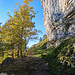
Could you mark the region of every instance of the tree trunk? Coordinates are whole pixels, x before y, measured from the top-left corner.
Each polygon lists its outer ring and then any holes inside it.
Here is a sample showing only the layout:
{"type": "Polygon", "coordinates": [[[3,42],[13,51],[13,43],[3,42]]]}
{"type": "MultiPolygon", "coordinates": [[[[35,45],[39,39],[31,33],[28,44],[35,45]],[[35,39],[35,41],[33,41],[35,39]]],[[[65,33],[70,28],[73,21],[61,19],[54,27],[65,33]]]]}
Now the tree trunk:
{"type": "Polygon", "coordinates": [[[7,58],[8,56],[8,50],[7,52],[7,58]]]}
{"type": "Polygon", "coordinates": [[[21,37],[21,46],[20,50],[21,58],[23,58],[22,51],[22,42],[23,32],[23,28],[22,26],[22,31],[20,35],[21,37]]]}
{"type": "Polygon", "coordinates": [[[26,50],[26,36],[25,38],[25,52],[26,50]]]}
{"type": "Polygon", "coordinates": [[[23,57],[22,54],[22,33],[21,36],[21,46],[20,50],[21,58],[23,57]]]}
{"type": "Polygon", "coordinates": [[[14,58],[14,51],[12,49],[12,58],[14,58]]]}
{"type": "Polygon", "coordinates": [[[18,49],[17,56],[19,59],[19,46],[18,44],[18,49]]]}

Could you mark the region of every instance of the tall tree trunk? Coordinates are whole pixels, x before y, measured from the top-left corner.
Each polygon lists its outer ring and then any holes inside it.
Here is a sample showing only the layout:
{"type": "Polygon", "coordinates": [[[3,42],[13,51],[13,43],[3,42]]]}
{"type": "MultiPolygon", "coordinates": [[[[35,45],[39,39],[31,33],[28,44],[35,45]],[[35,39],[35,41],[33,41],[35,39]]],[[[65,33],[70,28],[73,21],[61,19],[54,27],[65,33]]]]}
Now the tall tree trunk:
{"type": "Polygon", "coordinates": [[[18,46],[17,56],[19,59],[19,44],[18,46]]]}
{"type": "Polygon", "coordinates": [[[12,43],[12,48],[11,46],[12,52],[12,58],[14,58],[14,43],[12,43]]]}
{"type": "Polygon", "coordinates": [[[25,38],[25,52],[26,50],[26,36],[25,38]]]}
{"type": "Polygon", "coordinates": [[[7,53],[7,58],[8,56],[8,52],[9,48],[8,46],[7,53]]]}
{"type": "Polygon", "coordinates": [[[20,50],[21,58],[23,57],[22,54],[22,33],[21,36],[21,46],[20,50]]]}
{"type": "Polygon", "coordinates": [[[23,32],[23,28],[22,26],[22,31],[20,35],[21,37],[21,49],[20,50],[21,58],[23,58],[22,51],[22,42],[23,32]]]}
{"type": "Polygon", "coordinates": [[[12,58],[14,58],[14,51],[12,49],[12,58]]]}

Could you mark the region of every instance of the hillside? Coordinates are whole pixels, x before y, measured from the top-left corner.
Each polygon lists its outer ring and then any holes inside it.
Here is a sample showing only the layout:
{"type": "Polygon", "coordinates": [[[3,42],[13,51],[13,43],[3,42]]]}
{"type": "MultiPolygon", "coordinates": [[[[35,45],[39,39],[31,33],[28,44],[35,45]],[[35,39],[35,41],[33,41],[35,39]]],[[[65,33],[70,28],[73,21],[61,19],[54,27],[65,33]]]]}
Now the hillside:
{"type": "Polygon", "coordinates": [[[75,69],[75,38],[71,38],[64,40],[65,39],[60,40],[62,39],[58,40],[54,40],[49,42],[47,39],[46,37],[46,39],[31,47],[32,51],[33,49],[33,54],[35,57],[44,58],[47,62],[49,66],[50,71],[50,75],[75,75],[75,71],[74,73],[75,69]],[[47,49],[46,50],[46,46],[48,46],[49,44],[49,48],[47,49]],[[58,44],[58,41],[60,45],[56,46],[55,44],[58,44]]]}
{"type": "Polygon", "coordinates": [[[44,39],[40,42],[38,44],[34,45],[30,48],[27,50],[27,56],[23,58],[21,58],[15,59],[14,63],[11,65],[2,67],[0,70],[2,72],[8,73],[9,75],[13,73],[13,74],[18,75],[26,75],[24,74],[29,75],[37,75],[35,74],[40,75],[47,75],[45,74],[49,75],[50,72],[50,75],[75,75],[75,38],[68,38],[70,39],[66,38],[67,39],[63,38],[64,39],[50,41],[46,38],[44,39]],[[49,71],[47,67],[47,66],[44,65],[48,65],[49,69],[49,71]]]}

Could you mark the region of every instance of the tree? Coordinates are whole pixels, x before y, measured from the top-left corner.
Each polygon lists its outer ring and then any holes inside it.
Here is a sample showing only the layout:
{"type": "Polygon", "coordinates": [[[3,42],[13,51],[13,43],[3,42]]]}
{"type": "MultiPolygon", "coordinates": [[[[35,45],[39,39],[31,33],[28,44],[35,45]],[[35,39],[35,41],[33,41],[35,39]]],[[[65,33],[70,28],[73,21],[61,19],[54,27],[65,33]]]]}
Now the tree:
{"type": "MultiPolygon", "coordinates": [[[[4,54],[4,51],[6,47],[6,45],[5,45],[3,41],[2,43],[2,39],[4,34],[2,32],[1,25],[0,27],[0,51],[1,53],[0,54],[3,58],[4,54]]],[[[1,22],[0,25],[2,24],[1,22]]]]}
{"type": "MultiPolygon", "coordinates": [[[[0,51],[2,51],[2,45],[3,47],[2,40],[2,36],[1,25],[0,27],[0,51]]],[[[0,25],[2,24],[1,22],[0,25]]]]}
{"type": "Polygon", "coordinates": [[[40,41],[39,42],[43,41],[42,40],[41,36],[40,38],[40,41]]]}
{"type": "MultiPolygon", "coordinates": [[[[14,13],[13,11],[14,15],[12,17],[8,11],[8,15],[10,19],[5,23],[5,24],[2,29],[2,32],[5,34],[3,39],[5,40],[2,40],[8,43],[10,43],[10,48],[13,49],[17,46],[18,47],[18,51],[17,54],[19,58],[19,55],[21,55],[21,59],[22,58],[22,54],[23,48],[24,45],[26,50],[26,46],[29,40],[31,39],[35,39],[38,38],[34,36],[38,34],[36,33],[41,31],[38,31],[36,28],[35,30],[35,25],[34,24],[36,23],[32,22],[32,20],[35,16],[35,12],[33,11],[33,7],[30,6],[29,3],[30,2],[33,0],[24,0],[24,4],[23,5],[19,5],[19,3],[16,4],[18,9],[14,9],[14,13]],[[19,53],[20,51],[20,54],[19,53]]],[[[12,53],[13,55],[13,52],[12,53]]]]}

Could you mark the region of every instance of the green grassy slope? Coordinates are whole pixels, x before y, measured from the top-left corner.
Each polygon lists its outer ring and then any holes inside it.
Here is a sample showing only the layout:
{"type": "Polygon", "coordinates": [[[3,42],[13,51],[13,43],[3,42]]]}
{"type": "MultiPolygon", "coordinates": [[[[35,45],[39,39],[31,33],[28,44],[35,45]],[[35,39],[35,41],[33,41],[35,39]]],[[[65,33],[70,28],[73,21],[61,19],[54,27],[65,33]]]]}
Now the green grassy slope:
{"type": "Polygon", "coordinates": [[[44,58],[47,62],[49,66],[50,71],[50,75],[72,75],[74,72],[75,74],[74,70],[75,72],[75,67],[72,67],[72,64],[75,63],[75,59],[72,57],[75,57],[75,47],[74,49],[73,45],[75,42],[75,38],[71,38],[66,40],[55,40],[48,43],[53,43],[59,41],[63,41],[60,45],[55,48],[54,49],[54,45],[53,48],[51,45],[47,50],[46,47],[48,40],[46,37],[46,39],[40,42],[34,46],[31,47],[31,48],[33,51],[34,56],[41,58],[42,58],[42,54],[44,58]]]}
{"type": "Polygon", "coordinates": [[[35,57],[43,58],[41,56],[41,54],[45,54],[44,55],[48,53],[47,48],[46,50],[46,46],[48,39],[46,37],[44,40],[35,45],[34,45],[27,50],[32,49],[33,51],[33,53],[35,57]]]}

